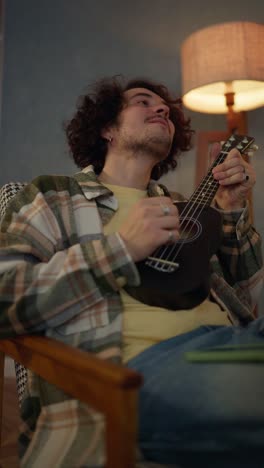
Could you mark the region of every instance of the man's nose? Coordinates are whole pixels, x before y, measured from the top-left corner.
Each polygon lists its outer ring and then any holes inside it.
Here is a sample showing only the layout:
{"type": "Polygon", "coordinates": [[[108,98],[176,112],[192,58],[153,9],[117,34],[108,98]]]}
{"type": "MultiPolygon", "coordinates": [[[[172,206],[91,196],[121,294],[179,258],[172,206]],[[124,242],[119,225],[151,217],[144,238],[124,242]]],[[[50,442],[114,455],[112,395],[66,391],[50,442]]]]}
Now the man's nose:
{"type": "Polygon", "coordinates": [[[161,115],[166,118],[170,117],[169,116],[169,109],[167,105],[165,104],[161,104],[157,106],[155,112],[160,115],[161,115]]]}

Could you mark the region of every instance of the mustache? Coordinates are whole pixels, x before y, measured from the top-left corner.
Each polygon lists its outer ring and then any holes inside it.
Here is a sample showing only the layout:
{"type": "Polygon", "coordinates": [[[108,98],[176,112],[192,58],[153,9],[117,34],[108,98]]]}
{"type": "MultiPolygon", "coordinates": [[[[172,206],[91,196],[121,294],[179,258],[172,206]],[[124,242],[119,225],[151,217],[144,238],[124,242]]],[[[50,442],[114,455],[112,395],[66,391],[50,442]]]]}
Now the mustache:
{"type": "Polygon", "coordinates": [[[145,119],[145,122],[160,122],[165,123],[167,127],[169,127],[168,120],[166,117],[159,115],[154,115],[145,119]]]}

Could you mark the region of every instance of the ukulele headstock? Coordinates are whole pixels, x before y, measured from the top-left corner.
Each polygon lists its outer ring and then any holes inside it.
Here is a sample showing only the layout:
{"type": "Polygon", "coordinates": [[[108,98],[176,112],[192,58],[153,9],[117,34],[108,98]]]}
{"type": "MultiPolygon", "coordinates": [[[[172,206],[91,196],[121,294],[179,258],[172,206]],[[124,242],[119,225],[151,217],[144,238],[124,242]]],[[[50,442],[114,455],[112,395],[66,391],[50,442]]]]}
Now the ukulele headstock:
{"type": "Polygon", "coordinates": [[[254,141],[254,138],[249,136],[232,134],[222,145],[222,149],[221,152],[224,153],[228,153],[230,150],[234,148],[238,149],[241,154],[247,153],[249,155],[250,152],[255,151],[258,149],[257,145],[253,145],[254,141]]]}

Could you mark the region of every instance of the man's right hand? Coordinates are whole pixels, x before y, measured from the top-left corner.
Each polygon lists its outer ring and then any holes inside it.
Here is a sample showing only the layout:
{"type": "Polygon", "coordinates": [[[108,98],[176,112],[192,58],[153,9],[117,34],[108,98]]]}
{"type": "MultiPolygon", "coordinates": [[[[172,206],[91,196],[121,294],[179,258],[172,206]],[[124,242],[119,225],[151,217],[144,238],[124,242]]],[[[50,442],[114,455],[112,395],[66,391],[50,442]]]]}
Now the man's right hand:
{"type": "Polygon", "coordinates": [[[165,244],[176,242],[179,237],[179,214],[177,209],[170,198],[162,196],[163,197],[155,197],[145,198],[136,203],[130,211],[126,220],[121,226],[118,232],[123,240],[132,258],[136,262],[142,260],[154,252],[155,249],[165,244]]]}

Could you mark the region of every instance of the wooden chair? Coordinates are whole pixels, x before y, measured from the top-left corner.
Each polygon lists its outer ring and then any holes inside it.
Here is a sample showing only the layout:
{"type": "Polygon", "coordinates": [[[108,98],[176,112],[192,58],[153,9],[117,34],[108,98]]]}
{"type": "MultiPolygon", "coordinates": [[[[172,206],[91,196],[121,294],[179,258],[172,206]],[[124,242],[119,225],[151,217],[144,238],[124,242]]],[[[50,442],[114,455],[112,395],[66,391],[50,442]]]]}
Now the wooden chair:
{"type": "Polygon", "coordinates": [[[4,374],[4,360],[6,355],[35,372],[43,378],[74,397],[90,405],[105,415],[106,421],[106,442],[107,468],[130,468],[135,467],[135,454],[137,427],[137,391],[142,382],[142,376],[134,371],[102,360],[89,353],[71,347],[62,343],[46,337],[27,336],[10,339],[0,340],[0,423],[2,428],[2,409],[4,374]]]}

